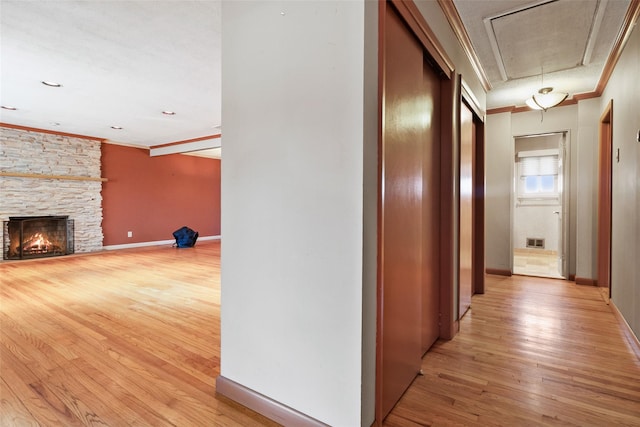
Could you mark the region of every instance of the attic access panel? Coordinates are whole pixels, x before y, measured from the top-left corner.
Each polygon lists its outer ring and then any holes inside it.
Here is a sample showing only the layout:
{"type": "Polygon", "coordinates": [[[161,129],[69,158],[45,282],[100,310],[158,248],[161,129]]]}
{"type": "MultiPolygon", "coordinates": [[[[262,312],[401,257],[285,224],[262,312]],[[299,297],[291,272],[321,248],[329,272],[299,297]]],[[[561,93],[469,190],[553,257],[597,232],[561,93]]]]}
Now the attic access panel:
{"type": "Polygon", "coordinates": [[[485,24],[498,64],[504,79],[510,80],[539,75],[543,66],[545,74],[582,65],[591,35],[592,26],[597,8],[598,0],[586,0],[578,2],[567,0],[554,0],[535,3],[485,19],[485,24]],[[536,52],[540,55],[530,55],[536,52]]]}

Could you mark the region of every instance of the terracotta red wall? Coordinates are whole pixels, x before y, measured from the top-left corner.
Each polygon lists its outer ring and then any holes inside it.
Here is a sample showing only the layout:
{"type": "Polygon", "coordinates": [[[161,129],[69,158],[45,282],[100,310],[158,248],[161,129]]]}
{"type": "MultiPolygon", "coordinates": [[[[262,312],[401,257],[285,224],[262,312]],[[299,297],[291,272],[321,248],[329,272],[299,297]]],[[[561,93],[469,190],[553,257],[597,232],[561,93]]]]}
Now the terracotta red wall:
{"type": "Polygon", "coordinates": [[[104,237],[103,246],[173,239],[172,232],[184,225],[188,226],[199,232],[201,236],[220,236],[220,160],[176,154],[156,157],[150,157],[147,150],[110,144],[102,144],[102,176],[109,180],[103,184],[102,191],[103,221],[102,225],[104,237]],[[133,237],[127,238],[127,231],[133,231],[133,237]]]}

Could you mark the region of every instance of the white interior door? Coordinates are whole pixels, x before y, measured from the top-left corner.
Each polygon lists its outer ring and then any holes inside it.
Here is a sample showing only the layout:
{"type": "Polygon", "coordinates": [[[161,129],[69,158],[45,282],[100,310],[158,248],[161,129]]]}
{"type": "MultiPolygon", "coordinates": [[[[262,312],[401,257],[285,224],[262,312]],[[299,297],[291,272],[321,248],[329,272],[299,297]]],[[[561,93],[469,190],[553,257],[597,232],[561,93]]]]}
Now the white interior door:
{"type": "Polygon", "coordinates": [[[565,236],[565,197],[566,193],[565,188],[565,179],[564,168],[566,153],[566,131],[560,134],[558,150],[558,187],[560,195],[559,199],[560,203],[557,210],[557,224],[558,246],[557,273],[562,277],[566,279],[567,275],[566,255],[568,249],[564,246],[566,241],[565,236]]]}

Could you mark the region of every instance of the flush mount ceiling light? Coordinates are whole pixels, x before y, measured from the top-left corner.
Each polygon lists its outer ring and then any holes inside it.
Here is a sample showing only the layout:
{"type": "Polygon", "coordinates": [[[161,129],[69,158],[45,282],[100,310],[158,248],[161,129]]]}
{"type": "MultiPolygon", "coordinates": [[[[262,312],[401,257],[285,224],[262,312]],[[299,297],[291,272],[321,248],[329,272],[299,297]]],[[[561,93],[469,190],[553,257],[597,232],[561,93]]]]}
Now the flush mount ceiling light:
{"type": "Polygon", "coordinates": [[[529,107],[535,110],[541,110],[545,111],[560,104],[568,97],[568,93],[560,92],[553,92],[553,87],[544,87],[544,70],[541,66],[541,83],[542,88],[538,90],[538,93],[527,99],[525,102],[529,107]]]}
{"type": "Polygon", "coordinates": [[[17,110],[17,108],[12,106],[6,105],[2,105],[1,108],[7,110],[13,111],[17,110]]]}
{"type": "Polygon", "coordinates": [[[168,115],[171,116],[177,114],[173,111],[167,110],[166,110],[162,111],[163,116],[164,115],[168,115]]]}
{"type": "Polygon", "coordinates": [[[525,101],[528,106],[533,109],[538,110],[542,110],[546,111],[548,109],[556,106],[563,102],[568,96],[568,93],[560,92],[553,92],[553,87],[542,87],[538,92],[530,98],[525,101]]]}
{"type": "Polygon", "coordinates": [[[124,129],[120,126],[114,125],[110,127],[113,129],[116,130],[120,130],[124,129]]]}
{"type": "Polygon", "coordinates": [[[62,87],[62,84],[55,82],[49,81],[43,80],[45,81],[41,81],[41,83],[47,86],[52,87],[62,87]]]}

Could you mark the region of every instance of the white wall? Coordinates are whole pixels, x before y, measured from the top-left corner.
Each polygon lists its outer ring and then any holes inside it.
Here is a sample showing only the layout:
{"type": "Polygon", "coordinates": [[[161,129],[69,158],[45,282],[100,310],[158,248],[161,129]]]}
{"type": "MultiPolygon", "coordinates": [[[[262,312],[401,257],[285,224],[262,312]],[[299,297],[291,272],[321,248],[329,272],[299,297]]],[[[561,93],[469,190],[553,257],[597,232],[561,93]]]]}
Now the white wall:
{"type": "Polygon", "coordinates": [[[377,313],[377,254],[378,161],[378,59],[378,5],[376,1],[365,1],[364,96],[364,121],[363,204],[363,294],[362,381],[361,426],[371,426],[375,418],[375,404],[377,313]]]}
{"type": "Polygon", "coordinates": [[[530,237],[533,238],[542,238],[546,240],[544,250],[559,251],[558,240],[558,232],[559,224],[558,217],[553,213],[558,210],[560,205],[533,205],[523,206],[516,203],[514,209],[513,248],[526,248],[526,239],[530,237]]]}
{"type": "MultiPolygon", "coordinates": [[[[363,239],[363,227],[376,228],[363,206],[371,207],[370,198],[375,197],[375,169],[362,165],[365,152],[369,163],[378,161],[365,144],[377,144],[377,111],[364,105],[362,100],[377,105],[377,77],[366,82],[375,94],[365,93],[365,5],[361,2],[328,1],[306,2],[223,2],[222,59],[224,150],[222,169],[222,264],[221,375],[329,425],[370,425],[373,420],[373,350],[375,314],[371,320],[371,292],[375,292],[375,275],[365,261],[375,247],[375,238],[363,239]],[[363,326],[363,304],[369,324],[363,326]],[[361,407],[369,408],[367,414],[361,414],[361,407]],[[365,188],[374,194],[364,195],[365,188]]],[[[377,44],[375,31],[366,35],[377,44]]]]}
{"type": "Polygon", "coordinates": [[[597,205],[598,183],[598,146],[599,142],[598,125],[600,114],[600,97],[579,102],[578,107],[578,143],[574,155],[577,160],[576,183],[577,198],[576,213],[576,278],[597,279],[597,205]]]}
{"type": "Polygon", "coordinates": [[[511,113],[506,113],[487,115],[485,127],[485,178],[486,189],[485,198],[485,256],[487,269],[512,270],[511,247],[511,200],[510,196],[513,186],[513,180],[512,175],[515,150],[511,130],[511,113]]]}
{"type": "Polygon", "coordinates": [[[625,48],[601,98],[600,112],[604,111],[608,101],[613,100],[613,143],[614,157],[613,161],[612,202],[612,270],[611,285],[613,301],[634,331],[636,336],[640,336],[640,200],[638,193],[640,188],[640,144],[637,140],[637,135],[640,130],[640,110],[637,105],[640,98],[640,29],[636,26],[625,48]],[[620,149],[620,161],[616,161],[615,154],[620,149]]]}

